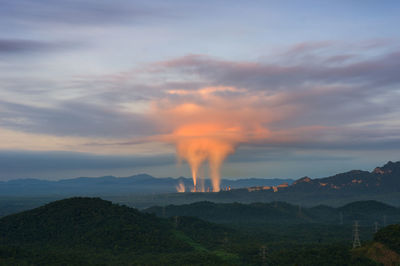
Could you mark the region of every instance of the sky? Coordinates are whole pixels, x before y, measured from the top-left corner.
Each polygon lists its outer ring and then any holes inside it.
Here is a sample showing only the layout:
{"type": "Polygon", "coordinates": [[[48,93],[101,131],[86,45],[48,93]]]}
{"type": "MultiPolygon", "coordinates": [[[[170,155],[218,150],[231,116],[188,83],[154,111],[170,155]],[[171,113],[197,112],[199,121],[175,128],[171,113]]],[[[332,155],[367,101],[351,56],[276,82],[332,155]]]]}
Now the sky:
{"type": "Polygon", "coordinates": [[[82,176],[128,176],[144,172],[159,177],[191,176],[184,156],[180,156],[177,139],[188,125],[211,123],[218,126],[216,130],[224,135],[231,146],[221,169],[224,178],[264,177],[277,178],[323,177],[354,169],[370,170],[388,161],[400,161],[400,38],[398,33],[400,6],[398,1],[178,1],[35,0],[0,0],[0,180],[23,178],[61,179],[82,176]]]}

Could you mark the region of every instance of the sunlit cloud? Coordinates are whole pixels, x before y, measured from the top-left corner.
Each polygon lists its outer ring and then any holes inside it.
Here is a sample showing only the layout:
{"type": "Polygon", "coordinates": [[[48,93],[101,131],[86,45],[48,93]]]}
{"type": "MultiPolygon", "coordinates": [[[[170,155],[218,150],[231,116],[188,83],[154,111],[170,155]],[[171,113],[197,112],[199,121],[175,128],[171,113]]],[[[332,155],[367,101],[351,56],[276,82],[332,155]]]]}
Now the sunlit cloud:
{"type": "Polygon", "coordinates": [[[233,87],[207,87],[186,91],[168,91],[168,97],[153,102],[152,118],[159,126],[159,131],[163,133],[155,139],[175,145],[178,160],[187,162],[191,168],[194,190],[205,191],[203,184],[204,175],[199,175],[207,162],[214,192],[220,190],[221,169],[223,162],[229,155],[234,153],[237,147],[241,145],[266,145],[282,143],[294,143],[317,133],[327,128],[320,126],[315,126],[292,128],[288,130],[269,130],[269,124],[278,121],[283,120],[294,113],[295,109],[275,106],[280,97],[270,97],[257,92],[250,92],[245,89],[240,89],[233,87]],[[235,92],[227,97],[224,92],[235,92]]]}

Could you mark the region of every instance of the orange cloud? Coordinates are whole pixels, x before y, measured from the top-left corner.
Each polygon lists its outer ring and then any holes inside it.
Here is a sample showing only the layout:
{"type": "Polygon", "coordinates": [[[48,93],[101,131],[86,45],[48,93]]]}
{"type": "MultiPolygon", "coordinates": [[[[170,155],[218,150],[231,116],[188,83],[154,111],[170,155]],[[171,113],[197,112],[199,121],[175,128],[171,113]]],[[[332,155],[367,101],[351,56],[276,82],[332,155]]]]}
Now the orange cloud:
{"type": "MultiPolygon", "coordinates": [[[[220,169],[223,162],[228,155],[234,153],[236,148],[239,144],[267,138],[271,132],[264,126],[273,119],[268,113],[265,106],[260,106],[256,97],[248,97],[244,98],[239,95],[224,97],[217,93],[224,92],[239,92],[244,91],[231,87],[208,87],[193,91],[168,91],[168,94],[179,95],[178,99],[174,98],[168,98],[153,103],[153,113],[160,126],[165,133],[158,138],[165,142],[175,144],[177,156],[180,161],[186,161],[191,167],[194,188],[196,192],[198,184],[199,172],[204,163],[208,163],[214,193],[220,190],[220,169]]],[[[200,191],[205,191],[203,186],[200,191]]]]}

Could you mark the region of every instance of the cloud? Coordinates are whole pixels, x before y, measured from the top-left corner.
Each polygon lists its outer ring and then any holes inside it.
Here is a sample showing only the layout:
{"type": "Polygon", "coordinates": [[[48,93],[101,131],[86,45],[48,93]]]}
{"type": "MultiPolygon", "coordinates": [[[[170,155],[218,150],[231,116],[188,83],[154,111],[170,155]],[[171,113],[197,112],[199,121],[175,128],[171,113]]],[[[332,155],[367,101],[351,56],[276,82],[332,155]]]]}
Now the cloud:
{"type": "MultiPolygon", "coordinates": [[[[398,147],[398,135],[391,133],[398,129],[398,124],[391,118],[400,115],[400,109],[396,102],[400,100],[398,89],[400,82],[398,70],[400,66],[399,50],[389,48],[381,43],[378,47],[386,49],[376,50],[376,45],[358,45],[365,47],[359,53],[351,56],[356,48],[349,46],[348,50],[339,49],[339,54],[336,46],[330,42],[297,45],[288,51],[288,57],[297,54],[312,54],[312,58],[291,60],[283,55],[274,61],[230,61],[203,55],[190,55],[153,64],[149,68],[152,73],[190,80],[208,84],[204,87],[192,88],[166,89],[163,97],[168,98],[172,106],[187,103],[194,103],[201,107],[208,108],[213,102],[212,98],[203,98],[207,95],[220,96],[220,102],[214,102],[214,107],[208,116],[211,120],[218,116],[218,110],[226,110],[232,119],[240,117],[233,109],[225,109],[230,104],[240,112],[249,109],[257,110],[257,114],[265,119],[262,123],[269,131],[269,135],[263,140],[257,140],[258,145],[277,146],[307,149],[378,149],[381,143],[381,148],[398,147]],[[362,126],[361,123],[376,124],[378,128],[371,126],[362,126]],[[322,48],[330,51],[319,53],[322,48]]],[[[258,121],[255,114],[251,121],[258,121]]],[[[178,115],[177,121],[182,121],[182,117],[178,115]]]]}
{"type": "Polygon", "coordinates": [[[47,42],[31,40],[15,39],[0,39],[0,55],[5,54],[18,54],[25,53],[40,52],[44,52],[57,51],[61,49],[71,48],[77,45],[69,42],[47,42]]]}
{"type": "MultiPolygon", "coordinates": [[[[279,61],[274,63],[245,61],[239,62],[224,60],[203,55],[187,55],[183,57],[167,61],[159,62],[153,66],[153,71],[165,72],[177,75],[180,74],[202,80],[207,80],[209,84],[215,86],[219,85],[241,87],[251,90],[261,90],[265,91],[282,90],[288,90],[292,91],[312,85],[342,84],[353,85],[365,85],[369,86],[371,90],[376,89],[381,89],[381,86],[400,84],[400,77],[396,71],[400,66],[400,49],[375,56],[362,56],[354,60],[347,61],[339,65],[326,63],[333,58],[348,58],[348,54],[335,54],[327,53],[328,56],[315,53],[312,60],[294,60],[292,56],[286,55],[282,56],[279,61]]],[[[292,48],[289,54],[293,53],[292,48]]]]}
{"type": "Polygon", "coordinates": [[[104,75],[81,75],[59,84],[53,82],[30,85],[29,78],[18,85],[10,86],[10,93],[28,91],[33,86],[50,89],[42,91],[42,98],[52,102],[51,106],[15,102],[4,100],[0,102],[0,127],[38,134],[103,138],[108,141],[88,141],[93,147],[122,146],[129,143],[149,145],[160,136],[170,134],[186,121],[203,121],[201,117],[185,115],[191,113],[181,108],[193,106],[203,110],[200,115],[210,120],[221,120],[227,123],[238,121],[256,121],[259,127],[268,131],[268,137],[238,142],[248,146],[281,147],[297,149],[376,149],[381,142],[383,147],[397,146],[396,132],[399,128],[396,118],[400,113],[398,88],[400,81],[397,69],[400,69],[400,51],[385,44],[349,46],[339,47],[336,43],[328,41],[320,43],[301,43],[274,57],[263,57],[256,61],[231,61],[204,55],[189,55],[149,64],[121,72],[104,75]],[[54,85],[57,91],[74,90],[75,97],[69,100],[53,99],[51,92],[54,85]],[[298,53],[292,61],[293,53],[298,53]]]}
{"type": "Polygon", "coordinates": [[[143,135],[151,134],[153,125],[148,120],[146,115],[124,112],[113,106],[101,106],[71,101],[65,101],[54,107],[39,107],[2,101],[0,101],[0,109],[4,109],[0,114],[0,127],[26,132],[37,133],[43,133],[58,136],[104,137],[113,138],[126,138],[143,135]]]}
{"type": "Polygon", "coordinates": [[[7,2],[2,3],[2,8],[0,11],[0,21],[6,21],[10,23],[33,23],[46,24],[49,26],[54,26],[54,24],[62,25],[81,26],[102,26],[120,24],[132,22],[133,23],[138,23],[149,18],[153,20],[173,17],[172,11],[167,8],[147,6],[137,2],[116,0],[111,2],[103,0],[96,1],[92,0],[77,1],[75,0],[64,0],[57,3],[49,0],[36,1],[22,0],[7,2]]]}

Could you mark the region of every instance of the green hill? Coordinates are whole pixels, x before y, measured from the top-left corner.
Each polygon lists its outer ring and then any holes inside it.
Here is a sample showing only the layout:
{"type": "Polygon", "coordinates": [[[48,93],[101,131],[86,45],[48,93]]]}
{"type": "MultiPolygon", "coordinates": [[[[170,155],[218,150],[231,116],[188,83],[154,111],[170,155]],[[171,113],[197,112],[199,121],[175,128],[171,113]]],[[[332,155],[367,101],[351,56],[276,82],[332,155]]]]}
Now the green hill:
{"type": "Polygon", "coordinates": [[[395,266],[400,265],[400,224],[393,224],[395,225],[390,225],[379,230],[374,236],[374,241],[369,243],[366,245],[357,249],[353,250],[353,257],[358,258],[368,258],[373,261],[382,265],[395,266]]]}
{"type": "Polygon", "coordinates": [[[394,224],[381,229],[375,234],[374,239],[374,240],[383,244],[400,255],[400,224],[394,224]]]}
{"type": "Polygon", "coordinates": [[[381,202],[370,200],[366,200],[368,201],[358,201],[347,204],[337,209],[341,210],[339,211],[350,212],[354,212],[367,214],[370,213],[393,213],[398,212],[397,208],[387,204],[381,202]]]}
{"type": "Polygon", "coordinates": [[[98,198],[74,198],[57,201],[35,209],[6,217],[0,220],[0,244],[29,244],[40,245],[44,244],[69,246],[78,244],[96,247],[115,249],[127,249],[137,253],[148,250],[156,251],[185,250],[190,250],[189,246],[173,238],[169,224],[152,215],[142,213],[134,209],[123,206],[116,205],[98,198]]]}
{"type": "Polygon", "coordinates": [[[0,265],[88,265],[92,264],[101,265],[195,265],[199,264],[216,265],[224,263],[224,258],[202,246],[196,239],[200,239],[202,243],[207,243],[213,232],[222,229],[209,223],[182,219],[179,227],[174,226],[174,222],[124,206],[117,205],[97,198],[71,198],[50,203],[38,208],[2,218],[0,222],[0,265]],[[203,234],[201,239],[194,234],[186,235],[184,231],[188,232],[188,228],[194,227],[193,223],[202,227],[203,234]],[[183,232],[178,228],[183,227],[183,232]]]}

